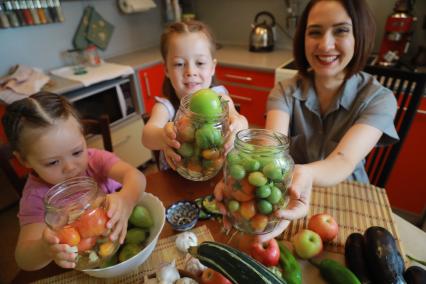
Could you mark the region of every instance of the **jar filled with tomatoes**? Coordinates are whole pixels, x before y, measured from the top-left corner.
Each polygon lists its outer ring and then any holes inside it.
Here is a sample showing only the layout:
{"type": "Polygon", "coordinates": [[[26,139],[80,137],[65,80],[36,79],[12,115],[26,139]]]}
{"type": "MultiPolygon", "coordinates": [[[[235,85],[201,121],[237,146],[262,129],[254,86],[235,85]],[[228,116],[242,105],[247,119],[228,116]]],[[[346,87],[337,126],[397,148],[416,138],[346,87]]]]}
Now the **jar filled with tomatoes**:
{"type": "Polygon", "coordinates": [[[177,135],[177,139],[181,145],[177,152],[181,157],[181,161],[177,163],[177,172],[182,176],[190,180],[199,181],[207,180],[213,177],[219,172],[223,165],[225,156],[223,147],[229,127],[228,103],[211,89],[202,89],[194,94],[188,95],[181,99],[181,103],[176,115],[174,122],[177,135]]]}
{"type": "Polygon", "coordinates": [[[251,234],[261,234],[271,232],[280,220],[275,216],[274,212],[287,206],[288,200],[286,193],[292,177],[294,162],[289,153],[289,141],[287,137],[280,133],[265,129],[246,129],[238,132],[234,143],[234,149],[227,154],[224,170],[224,201],[227,208],[227,215],[234,227],[241,231],[251,234]]]}
{"type": "Polygon", "coordinates": [[[89,177],[82,176],[69,179],[49,189],[44,200],[45,204],[45,221],[47,225],[57,233],[61,243],[70,245],[74,251],[78,253],[76,261],[76,269],[80,270],[99,267],[106,263],[115,253],[119,246],[118,242],[109,240],[109,235],[110,231],[106,225],[109,219],[105,207],[106,194],[99,188],[95,180],[89,177]]]}

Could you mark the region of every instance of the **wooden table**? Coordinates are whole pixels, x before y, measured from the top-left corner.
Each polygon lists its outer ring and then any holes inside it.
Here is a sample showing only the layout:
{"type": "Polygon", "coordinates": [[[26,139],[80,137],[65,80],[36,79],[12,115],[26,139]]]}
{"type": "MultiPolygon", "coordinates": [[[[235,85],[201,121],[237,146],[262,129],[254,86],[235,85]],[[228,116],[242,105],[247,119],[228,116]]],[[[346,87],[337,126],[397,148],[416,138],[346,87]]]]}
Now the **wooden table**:
{"type": "MultiPolygon", "coordinates": [[[[166,208],[178,200],[193,200],[201,196],[212,194],[215,185],[220,179],[220,175],[210,181],[202,182],[195,182],[187,180],[179,176],[176,172],[168,171],[151,174],[147,176],[147,191],[159,197],[166,208]]],[[[401,238],[405,248],[406,252],[417,256],[424,259],[426,258],[426,234],[422,231],[395,215],[394,218],[401,234],[401,238]]],[[[20,272],[12,283],[26,283],[68,271],[58,267],[53,263],[41,270],[33,272],[20,272]]],[[[215,240],[219,242],[228,243],[230,240],[230,236],[223,233],[223,228],[222,223],[214,220],[207,220],[203,221],[199,221],[197,225],[201,225],[206,224],[215,240]]],[[[301,261],[304,278],[303,283],[326,283],[321,280],[317,269],[305,261],[301,261]]],[[[168,237],[176,233],[166,221],[162,232],[160,238],[168,237]]],[[[325,252],[321,255],[343,262],[343,255],[329,252],[325,252]]],[[[242,235],[237,234],[237,237],[232,238],[231,245],[239,245],[248,243],[238,238],[242,235]]]]}

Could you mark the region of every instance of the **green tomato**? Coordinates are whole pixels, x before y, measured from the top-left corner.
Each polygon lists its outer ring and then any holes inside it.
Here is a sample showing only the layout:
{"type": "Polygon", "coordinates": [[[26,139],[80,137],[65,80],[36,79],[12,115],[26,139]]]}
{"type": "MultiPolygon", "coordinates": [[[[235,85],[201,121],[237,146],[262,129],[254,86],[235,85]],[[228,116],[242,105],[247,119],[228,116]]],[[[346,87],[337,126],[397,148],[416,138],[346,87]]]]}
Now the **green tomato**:
{"type": "Polygon", "coordinates": [[[182,143],[181,146],[177,151],[181,156],[187,158],[192,156],[194,152],[194,147],[193,149],[192,144],[188,143],[182,143]]]}
{"type": "Polygon", "coordinates": [[[264,173],[258,172],[253,172],[249,174],[248,179],[249,183],[252,185],[257,186],[259,187],[265,185],[267,182],[267,178],[262,174],[264,173]]]}
{"type": "Polygon", "coordinates": [[[270,196],[271,192],[271,187],[268,185],[263,185],[261,186],[256,188],[256,189],[255,193],[256,197],[261,198],[266,198],[270,196]]]}
{"type": "Polygon", "coordinates": [[[231,213],[234,212],[238,211],[240,207],[240,205],[238,201],[234,200],[230,200],[227,205],[228,209],[231,213]]]}
{"type": "Polygon", "coordinates": [[[205,124],[195,132],[195,138],[197,146],[201,148],[202,149],[217,148],[217,147],[222,145],[223,143],[222,135],[220,130],[215,128],[212,124],[205,124]]]}
{"type": "Polygon", "coordinates": [[[231,152],[226,156],[227,160],[230,165],[235,164],[239,164],[241,161],[241,159],[239,155],[237,155],[239,154],[235,152],[231,152]]]}
{"type": "Polygon", "coordinates": [[[274,181],[282,181],[283,179],[283,174],[281,168],[275,165],[275,163],[269,163],[263,168],[263,172],[265,176],[273,180],[274,181]]]}
{"type": "Polygon", "coordinates": [[[190,102],[190,110],[195,113],[209,117],[216,116],[222,113],[222,104],[219,95],[214,91],[210,89],[201,89],[192,95],[190,102]]]}
{"type": "Polygon", "coordinates": [[[278,204],[282,197],[282,193],[280,189],[278,187],[274,186],[271,189],[271,193],[269,197],[267,199],[270,203],[274,204],[278,204]]]}
{"type": "Polygon", "coordinates": [[[246,173],[244,167],[240,166],[242,165],[235,164],[230,166],[230,174],[234,179],[239,180],[243,179],[245,177],[246,173]]]}
{"type": "Polygon", "coordinates": [[[258,211],[262,214],[267,215],[273,212],[273,207],[271,203],[266,200],[262,199],[258,201],[257,202],[257,207],[258,211]]]}
{"type": "Polygon", "coordinates": [[[260,165],[259,161],[256,160],[252,158],[245,158],[242,162],[243,165],[246,171],[251,172],[258,171],[260,169],[260,165]]]}

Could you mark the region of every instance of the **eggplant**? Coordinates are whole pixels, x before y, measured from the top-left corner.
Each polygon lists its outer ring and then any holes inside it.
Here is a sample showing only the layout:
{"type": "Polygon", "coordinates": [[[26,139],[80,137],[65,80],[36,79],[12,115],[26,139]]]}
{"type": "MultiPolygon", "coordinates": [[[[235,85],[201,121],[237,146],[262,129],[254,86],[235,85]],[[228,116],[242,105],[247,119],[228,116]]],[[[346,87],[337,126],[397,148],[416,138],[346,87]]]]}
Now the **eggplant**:
{"type": "Polygon", "coordinates": [[[367,267],[365,253],[365,243],[364,236],[359,233],[352,233],[347,237],[345,244],[345,256],[346,266],[358,277],[359,281],[363,284],[370,284],[372,283],[370,275],[367,267]]]}
{"type": "Polygon", "coordinates": [[[395,240],[391,233],[384,228],[376,226],[374,226],[367,229],[364,234],[366,250],[366,257],[368,268],[372,277],[373,282],[379,284],[401,284],[406,283],[403,276],[405,268],[404,260],[403,259],[397,248],[395,240]]]}
{"type": "Polygon", "coordinates": [[[426,270],[418,266],[411,266],[405,271],[404,275],[405,281],[406,279],[407,284],[425,284],[426,282],[426,270]]]}

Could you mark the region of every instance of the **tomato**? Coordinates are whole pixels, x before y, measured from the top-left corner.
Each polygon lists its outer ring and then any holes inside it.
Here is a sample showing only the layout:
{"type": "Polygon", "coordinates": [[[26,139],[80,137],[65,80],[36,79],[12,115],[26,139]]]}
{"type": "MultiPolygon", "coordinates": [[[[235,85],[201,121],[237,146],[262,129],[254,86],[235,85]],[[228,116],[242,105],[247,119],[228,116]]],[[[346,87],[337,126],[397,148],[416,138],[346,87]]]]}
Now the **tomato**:
{"type": "Polygon", "coordinates": [[[105,258],[110,256],[115,253],[116,246],[113,242],[109,241],[106,242],[101,244],[100,244],[99,248],[99,252],[98,252],[100,257],[105,258]]]}
{"type": "Polygon", "coordinates": [[[273,208],[272,204],[268,201],[263,199],[259,200],[258,200],[256,205],[258,210],[261,214],[263,214],[267,215],[272,213],[273,209],[273,208]]]}
{"type": "Polygon", "coordinates": [[[65,226],[57,232],[57,235],[61,244],[67,244],[71,246],[75,246],[79,244],[81,238],[79,232],[72,226],[69,225],[65,226]]]}
{"type": "Polygon", "coordinates": [[[202,156],[204,159],[211,160],[217,159],[220,155],[220,151],[217,149],[206,149],[202,151],[202,156]]]}
{"type": "Polygon", "coordinates": [[[234,179],[239,180],[243,179],[245,177],[246,173],[244,167],[238,164],[234,164],[230,166],[230,174],[234,179]]]}
{"type": "Polygon", "coordinates": [[[241,162],[241,158],[240,157],[237,153],[233,152],[231,152],[226,156],[228,157],[226,157],[229,164],[230,165],[237,164],[241,162]]]}
{"type": "Polygon", "coordinates": [[[238,211],[240,207],[240,203],[238,201],[234,200],[230,200],[227,205],[228,210],[232,213],[233,212],[234,212],[238,211]]]}
{"type": "Polygon", "coordinates": [[[263,185],[257,188],[256,189],[256,194],[255,192],[256,197],[261,198],[267,198],[271,193],[271,187],[268,185],[263,185]]]}
{"type": "Polygon", "coordinates": [[[198,161],[196,160],[190,160],[187,165],[187,169],[194,172],[201,173],[202,171],[202,167],[198,161]]]}
{"type": "Polygon", "coordinates": [[[282,181],[283,179],[283,174],[281,168],[276,165],[274,164],[276,163],[269,163],[262,170],[265,176],[275,181],[282,181]]]}
{"type": "Polygon", "coordinates": [[[267,178],[264,176],[262,172],[253,172],[249,174],[248,179],[249,183],[255,186],[259,186],[258,187],[265,185],[267,182],[267,178]]]}
{"type": "Polygon", "coordinates": [[[254,216],[256,215],[256,210],[255,203],[252,199],[252,201],[242,202],[240,205],[240,207],[239,212],[244,219],[249,220],[254,216]]]}
{"type": "Polygon", "coordinates": [[[242,162],[243,167],[244,165],[245,170],[249,172],[258,171],[260,168],[260,162],[255,159],[251,158],[244,158],[242,162]]]}
{"type": "Polygon", "coordinates": [[[202,89],[193,94],[190,100],[190,110],[195,113],[207,116],[216,116],[222,113],[222,106],[221,101],[217,93],[210,89],[202,89]]]}
{"type": "Polygon", "coordinates": [[[189,117],[184,116],[176,122],[177,138],[179,141],[184,142],[191,142],[194,140],[195,136],[195,130],[193,126],[189,117]]]}
{"type": "Polygon", "coordinates": [[[106,224],[109,219],[106,212],[103,208],[99,207],[98,208],[88,211],[83,214],[75,221],[76,227],[82,238],[85,238],[99,236],[106,232],[107,230],[106,224]]]}
{"type": "Polygon", "coordinates": [[[204,284],[231,284],[231,282],[225,277],[220,273],[210,268],[208,268],[204,270],[201,277],[201,283],[204,284]]]}
{"type": "Polygon", "coordinates": [[[280,189],[277,187],[273,186],[271,189],[271,193],[269,197],[267,199],[270,203],[275,204],[279,203],[282,197],[282,193],[280,189]]]}
{"type": "Polygon", "coordinates": [[[85,238],[81,239],[78,245],[78,251],[81,252],[91,250],[96,244],[97,237],[88,237],[90,238],[85,238]]]}
{"type": "Polygon", "coordinates": [[[265,229],[268,223],[268,217],[264,215],[260,214],[256,214],[250,221],[251,226],[254,232],[263,232],[265,229]]]}
{"type": "Polygon", "coordinates": [[[227,183],[225,186],[225,191],[227,191],[224,196],[230,196],[234,198],[234,199],[238,201],[243,202],[251,200],[255,198],[254,191],[255,193],[255,187],[248,182],[247,178],[242,179],[241,181],[237,181],[231,177],[227,179],[227,183]]]}
{"type": "Polygon", "coordinates": [[[188,158],[192,156],[194,152],[194,150],[191,144],[189,143],[182,143],[181,146],[177,151],[182,157],[188,158]]]}
{"type": "Polygon", "coordinates": [[[220,146],[224,143],[223,142],[222,134],[220,129],[215,128],[215,126],[207,123],[203,125],[203,126],[196,130],[195,135],[195,139],[197,146],[198,146],[202,149],[215,148],[220,146]]]}

